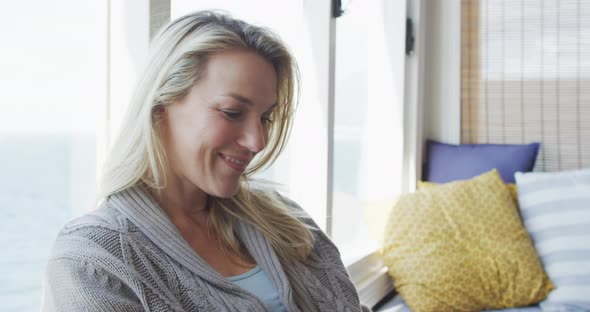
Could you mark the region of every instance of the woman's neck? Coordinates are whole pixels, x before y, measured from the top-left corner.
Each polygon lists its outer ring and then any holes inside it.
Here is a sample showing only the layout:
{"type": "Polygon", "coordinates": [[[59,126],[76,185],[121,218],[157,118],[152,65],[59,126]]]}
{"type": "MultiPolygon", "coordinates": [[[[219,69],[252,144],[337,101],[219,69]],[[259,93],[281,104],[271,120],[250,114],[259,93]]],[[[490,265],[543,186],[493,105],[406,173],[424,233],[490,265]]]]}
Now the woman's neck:
{"type": "Polygon", "coordinates": [[[183,186],[178,183],[170,181],[165,188],[160,191],[158,195],[155,196],[159,205],[174,223],[183,224],[189,221],[198,224],[206,224],[209,218],[208,195],[204,192],[193,185],[187,186],[183,186]]]}

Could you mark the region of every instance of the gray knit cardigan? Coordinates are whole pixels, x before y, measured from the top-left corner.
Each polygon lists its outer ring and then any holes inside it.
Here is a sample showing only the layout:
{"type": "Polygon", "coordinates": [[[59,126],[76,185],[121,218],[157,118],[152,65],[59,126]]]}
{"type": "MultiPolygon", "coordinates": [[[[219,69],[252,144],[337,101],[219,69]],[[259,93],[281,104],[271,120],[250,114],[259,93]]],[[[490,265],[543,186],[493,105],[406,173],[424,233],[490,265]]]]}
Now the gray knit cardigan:
{"type": "MultiPolygon", "coordinates": [[[[47,265],[44,280],[42,311],[266,311],[265,307],[256,296],[232,283],[215,271],[195,253],[161,209],[141,187],[136,186],[111,196],[100,208],[66,224],[58,235],[47,265]]],[[[283,266],[269,243],[256,228],[246,223],[238,223],[236,233],[257,263],[265,270],[275,285],[282,300],[289,311],[368,311],[366,307],[361,307],[358,295],[342,263],[337,248],[321,230],[314,231],[316,238],[310,263],[298,263],[283,266]]],[[[307,223],[317,227],[310,219],[304,219],[307,223]]]]}

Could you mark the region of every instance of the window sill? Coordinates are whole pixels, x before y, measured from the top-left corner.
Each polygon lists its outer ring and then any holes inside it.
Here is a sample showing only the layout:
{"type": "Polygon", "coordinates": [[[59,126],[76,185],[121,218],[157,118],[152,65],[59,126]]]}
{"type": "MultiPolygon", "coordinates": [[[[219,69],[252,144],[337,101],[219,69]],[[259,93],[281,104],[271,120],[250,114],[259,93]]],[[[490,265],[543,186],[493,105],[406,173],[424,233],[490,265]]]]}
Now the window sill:
{"type": "Polygon", "coordinates": [[[373,250],[373,251],[351,263],[346,263],[347,270],[358,292],[362,304],[372,307],[380,301],[381,299],[394,290],[393,282],[389,276],[388,271],[378,250],[373,250]]]}

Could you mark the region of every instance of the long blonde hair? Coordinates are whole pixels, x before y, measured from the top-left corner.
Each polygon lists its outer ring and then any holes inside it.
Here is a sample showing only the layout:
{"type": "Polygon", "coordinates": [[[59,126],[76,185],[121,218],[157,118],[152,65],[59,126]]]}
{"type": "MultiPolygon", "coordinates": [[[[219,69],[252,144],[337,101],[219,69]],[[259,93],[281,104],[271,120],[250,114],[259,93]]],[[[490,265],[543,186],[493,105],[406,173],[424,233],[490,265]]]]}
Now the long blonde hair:
{"type": "Polygon", "coordinates": [[[291,208],[273,192],[250,188],[248,182],[252,174],[272,164],[285,147],[291,129],[293,116],[298,97],[299,72],[294,58],[279,38],[270,30],[250,24],[215,11],[201,11],[178,18],[162,28],[153,40],[146,70],[139,83],[123,121],[120,134],[114,143],[105,163],[99,191],[100,198],[104,199],[113,194],[139,184],[156,193],[165,186],[167,169],[166,153],[163,147],[154,112],[160,107],[168,105],[183,98],[191,87],[201,78],[208,56],[212,53],[228,49],[243,49],[255,52],[273,65],[277,75],[277,104],[269,131],[269,141],[266,147],[256,158],[242,177],[239,191],[229,199],[209,197],[208,204],[211,212],[210,224],[228,248],[242,254],[239,241],[235,235],[234,226],[236,219],[251,223],[268,239],[282,261],[287,262],[291,259],[305,260],[311,251],[313,240],[312,230],[300,220],[301,214],[291,208]]]}

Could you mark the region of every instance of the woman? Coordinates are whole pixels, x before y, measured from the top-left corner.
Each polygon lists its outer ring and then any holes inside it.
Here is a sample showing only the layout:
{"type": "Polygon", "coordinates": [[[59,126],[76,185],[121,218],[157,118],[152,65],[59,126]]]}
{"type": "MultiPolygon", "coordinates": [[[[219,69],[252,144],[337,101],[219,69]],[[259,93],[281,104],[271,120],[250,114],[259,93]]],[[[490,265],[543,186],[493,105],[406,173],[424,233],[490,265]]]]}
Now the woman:
{"type": "Polygon", "coordinates": [[[184,16],[164,27],[154,40],[149,64],[124,120],[121,135],[115,143],[105,167],[101,185],[102,202],[98,209],[67,224],[59,234],[47,266],[43,305],[45,310],[75,311],[361,311],[357,294],[343,266],[337,249],[311,219],[294,203],[282,198],[275,192],[248,184],[248,177],[257,170],[272,163],[284,148],[293,118],[298,72],[294,60],[281,41],[269,31],[216,12],[205,11],[184,16]]]}

